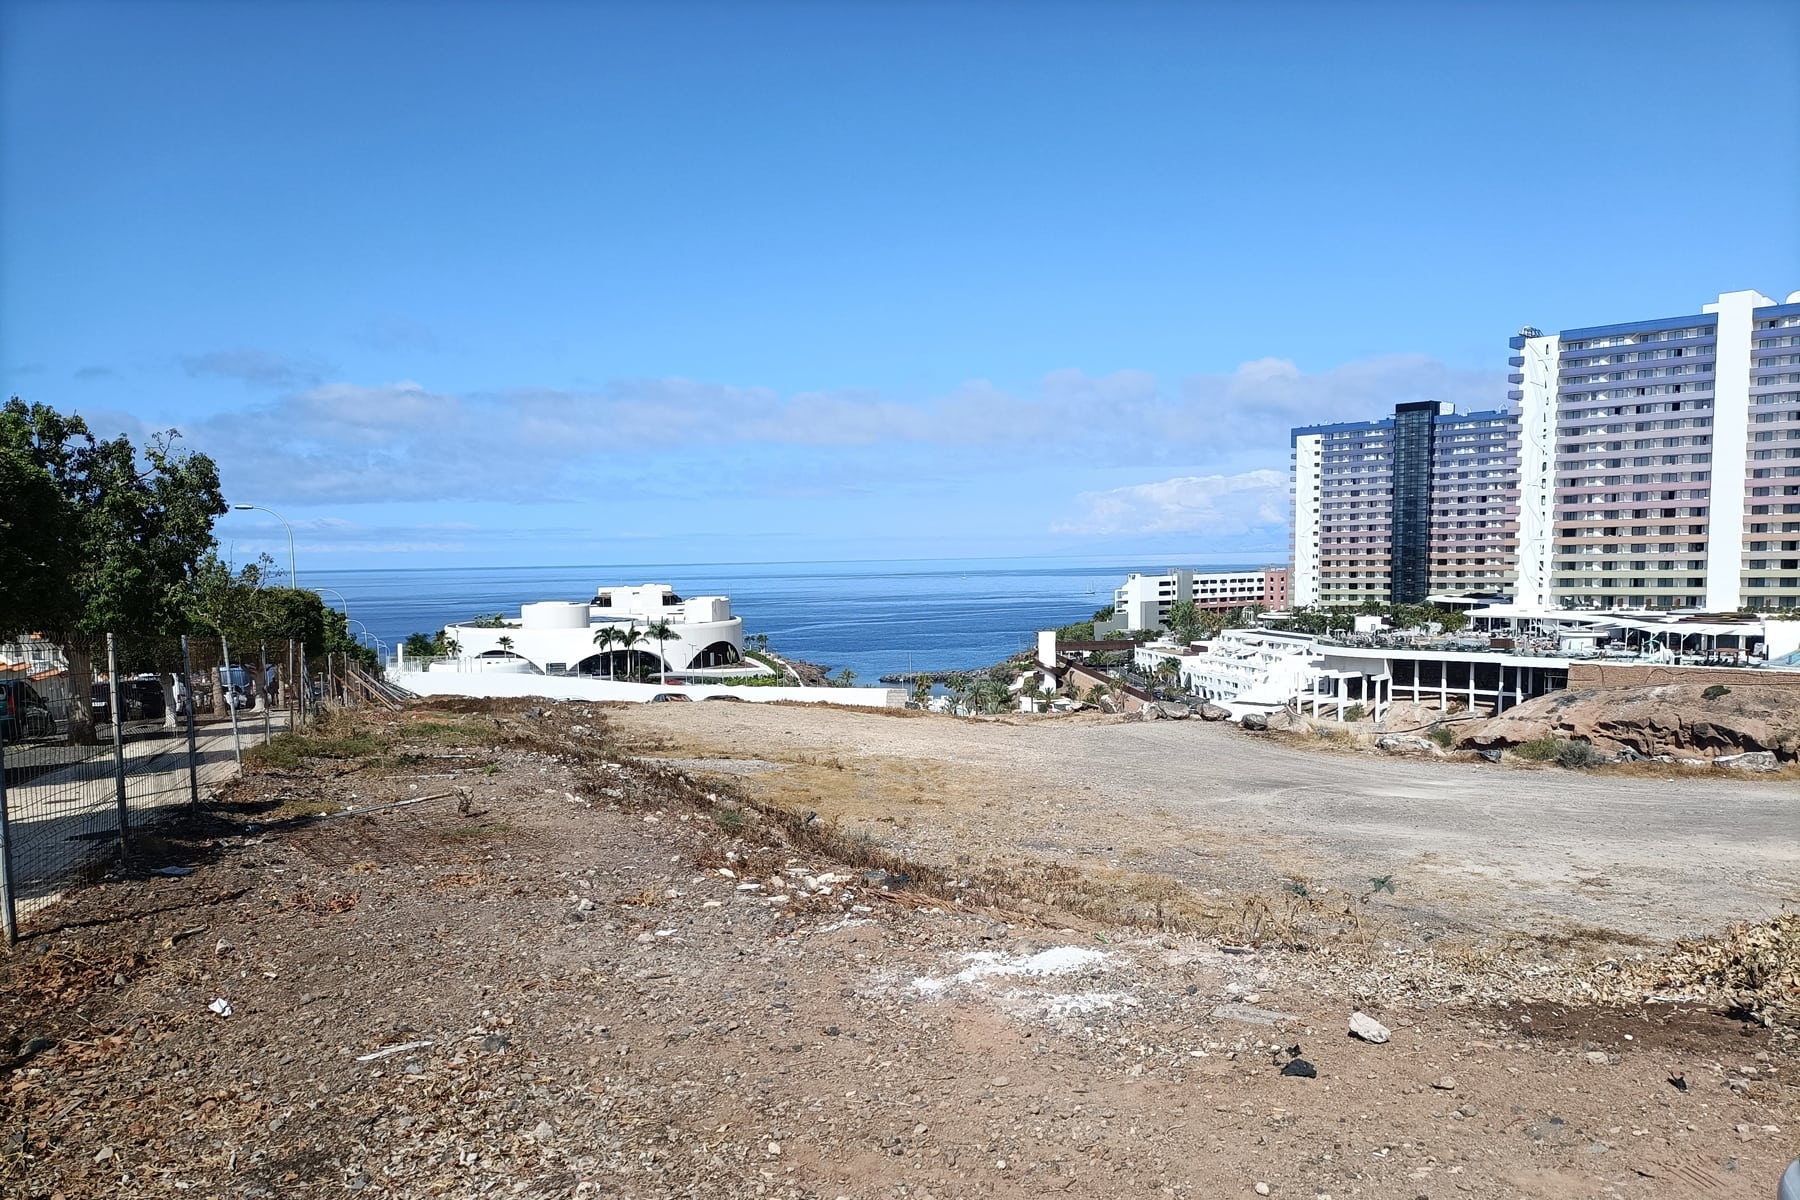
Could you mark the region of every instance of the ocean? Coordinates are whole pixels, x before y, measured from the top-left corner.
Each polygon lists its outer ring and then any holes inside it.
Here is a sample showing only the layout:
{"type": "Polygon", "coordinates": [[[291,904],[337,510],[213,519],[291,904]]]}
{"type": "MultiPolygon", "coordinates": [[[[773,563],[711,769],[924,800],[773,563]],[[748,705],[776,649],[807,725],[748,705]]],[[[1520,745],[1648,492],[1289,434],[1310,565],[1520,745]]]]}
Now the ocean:
{"type": "Polygon", "coordinates": [[[968,669],[987,665],[1035,645],[1036,631],[1080,621],[1112,603],[1113,592],[1131,571],[1161,571],[1169,564],[1125,564],[1062,560],[965,560],[820,562],[304,571],[302,585],[322,589],[327,603],[342,608],[390,647],[413,632],[433,633],[448,623],[497,612],[516,617],[523,602],[589,599],[600,584],[668,583],[681,595],[727,594],[747,636],[766,634],[777,653],[855,673],[859,683],[872,684],[882,675],[914,669],[968,669]]]}

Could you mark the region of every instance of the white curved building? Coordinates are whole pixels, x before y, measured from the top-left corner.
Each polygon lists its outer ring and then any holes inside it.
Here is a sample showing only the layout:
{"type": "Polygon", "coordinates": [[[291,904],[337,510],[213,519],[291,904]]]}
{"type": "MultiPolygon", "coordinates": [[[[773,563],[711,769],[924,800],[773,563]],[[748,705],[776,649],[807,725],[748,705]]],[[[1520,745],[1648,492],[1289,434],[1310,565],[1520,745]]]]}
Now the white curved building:
{"type": "MultiPolygon", "coordinates": [[[[679,597],[668,584],[646,584],[635,586],[602,586],[589,602],[545,601],[522,605],[520,617],[445,626],[444,637],[453,647],[449,669],[627,678],[635,667],[661,673],[732,675],[743,673],[743,621],[731,613],[729,598],[723,596],[679,597]],[[647,627],[666,620],[673,635],[660,644],[645,633],[647,627]],[[635,632],[638,640],[627,649],[617,641],[607,643],[606,631],[617,637],[635,632]]],[[[752,673],[768,670],[758,664],[748,670],[752,673]]]]}

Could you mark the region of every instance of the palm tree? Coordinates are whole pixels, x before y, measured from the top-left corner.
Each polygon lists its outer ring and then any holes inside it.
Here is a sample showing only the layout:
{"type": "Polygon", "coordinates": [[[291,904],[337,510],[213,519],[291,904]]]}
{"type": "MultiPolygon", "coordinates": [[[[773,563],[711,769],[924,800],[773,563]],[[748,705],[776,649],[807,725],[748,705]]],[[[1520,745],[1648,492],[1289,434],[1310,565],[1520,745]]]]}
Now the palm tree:
{"type": "Polygon", "coordinates": [[[511,655],[514,643],[512,637],[503,635],[497,641],[498,647],[509,655],[511,655]]]}
{"type": "Polygon", "coordinates": [[[606,625],[597,630],[593,635],[592,640],[593,644],[600,648],[606,660],[608,679],[612,677],[610,650],[616,639],[615,631],[612,626],[606,625]]]}
{"type": "Polygon", "coordinates": [[[633,648],[642,640],[642,635],[633,624],[620,629],[616,629],[614,633],[615,644],[623,651],[632,656],[628,663],[638,658],[638,652],[633,648]]]}
{"type": "Polygon", "coordinates": [[[646,637],[654,639],[658,643],[659,659],[661,666],[661,682],[666,685],[667,681],[667,661],[664,655],[664,645],[666,641],[679,636],[673,626],[665,619],[660,619],[647,625],[643,632],[646,637]]]}

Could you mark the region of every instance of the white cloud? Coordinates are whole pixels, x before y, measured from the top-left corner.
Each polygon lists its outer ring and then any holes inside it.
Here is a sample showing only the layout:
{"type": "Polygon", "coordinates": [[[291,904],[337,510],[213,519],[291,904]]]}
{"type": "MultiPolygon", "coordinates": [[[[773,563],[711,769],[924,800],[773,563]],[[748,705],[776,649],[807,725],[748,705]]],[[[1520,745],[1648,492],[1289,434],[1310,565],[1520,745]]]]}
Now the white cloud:
{"type": "Polygon", "coordinates": [[[239,349],[184,356],[179,360],[187,374],[194,377],[213,376],[237,380],[251,386],[278,388],[302,387],[316,384],[333,370],[329,364],[312,355],[290,356],[254,349],[239,349]]]}
{"type": "MultiPolygon", "coordinates": [[[[1063,456],[1074,469],[1196,467],[1234,478],[1259,467],[1285,469],[1290,426],[1378,416],[1405,399],[1449,399],[1465,410],[1501,404],[1504,386],[1497,372],[1462,371],[1420,356],[1387,356],[1311,373],[1279,358],[1246,362],[1233,372],[1164,382],[1139,370],[1096,375],[1070,369],[1049,372],[1030,389],[1010,390],[976,379],[936,397],[907,402],[869,389],[832,389],[791,394],[677,378],[621,380],[590,390],[526,387],[471,393],[440,392],[418,382],[311,384],[252,407],[184,422],[189,444],[217,458],[229,485],[277,501],[580,501],[628,494],[638,499],[710,489],[720,495],[773,486],[839,493],[879,471],[889,491],[905,479],[952,481],[1046,455],[1063,456]]],[[[307,378],[309,360],[235,352],[189,361],[189,369],[270,384],[307,378]]],[[[1159,520],[1179,520],[1179,504],[1159,520]]],[[[1070,524],[1093,524],[1092,512],[1070,524]]]]}
{"type": "Polygon", "coordinates": [[[1080,535],[1122,535],[1202,532],[1215,535],[1241,534],[1286,523],[1288,513],[1287,478],[1274,470],[1260,469],[1233,475],[1186,476],[1103,491],[1082,493],[1074,499],[1081,511],[1074,518],[1052,525],[1051,533],[1080,535]]]}

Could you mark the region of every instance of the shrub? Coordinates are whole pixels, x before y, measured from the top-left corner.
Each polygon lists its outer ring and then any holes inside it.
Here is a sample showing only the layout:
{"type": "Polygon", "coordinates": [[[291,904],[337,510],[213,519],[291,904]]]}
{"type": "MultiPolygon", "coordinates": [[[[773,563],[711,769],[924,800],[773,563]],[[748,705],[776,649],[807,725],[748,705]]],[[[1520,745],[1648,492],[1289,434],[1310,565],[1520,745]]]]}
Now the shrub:
{"type": "Polygon", "coordinates": [[[1449,749],[1454,741],[1454,733],[1448,725],[1439,725],[1434,727],[1428,732],[1428,737],[1442,748],[1449,749]]]}
{"type": "Polygon", "coordinates": [[[1344,711],[1344,720],[1348,722],[1353,722],[1362,720],[1365,715],[1365,709],[1363,705],[1359,703],[1352,705],[1344,711]]]}
{"type": "Polygon", "coordinates": [[[1718,699],[1730,693],[1731,688],[1720,684],[1714,684],[1705,688],[1702,694],[1703,699],[1710,701],[1718,699]]]}
{"type": "Polygon", "coordinates": [[[1606,761],[1606,757],[1588,743],[1579,741],[1557,739],[1556,760],[1560,766],[1570,769],[1584,769],[1597,766],[1606,761]]]}
{"type": "Polygon", "coordinates": [[[1513,751],[1515,756],[1530,761],[1549,761],[1556,758],[1558,750],[1558,739],[1551,736],[1545,736],[1519,744],[1513,751]]]}

